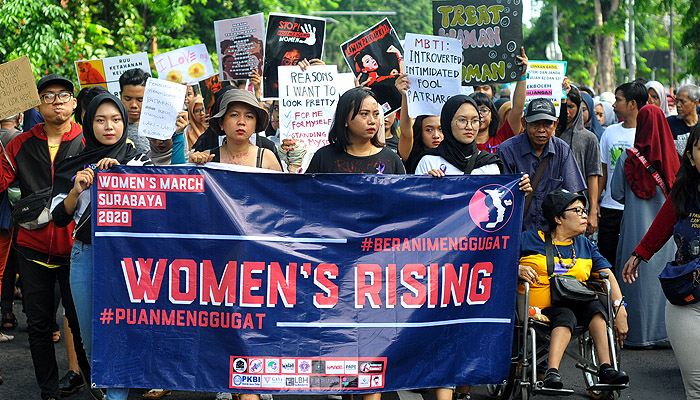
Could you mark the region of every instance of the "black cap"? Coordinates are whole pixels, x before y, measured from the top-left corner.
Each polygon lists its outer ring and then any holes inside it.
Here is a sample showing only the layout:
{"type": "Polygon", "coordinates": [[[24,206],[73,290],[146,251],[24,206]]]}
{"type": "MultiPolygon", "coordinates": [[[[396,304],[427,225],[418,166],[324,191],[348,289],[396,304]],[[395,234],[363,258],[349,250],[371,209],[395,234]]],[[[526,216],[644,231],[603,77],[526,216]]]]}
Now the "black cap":
{"type": "Polygon", "coordinates": [[[40,94],[44,88],[52,84],[56,84],[61,85],[67,88],[72,92],[74,91],[74,86],[72,82],[66,78],[58,74],[50,74],[43,77],[38,81],[37,86],[37,90],[40,94]]]}
{"type": "Polygon", "coordinates": [[[532,122],[540,120],[547,120],[554,121],[558,120],[556,113],[556,110],[553,104],[550,100],[542,98],[538,98],[533,100],[529,103],[525,113],[525,118],[526,122],[532,122]]]}
{"type": "Polygon", "coordinates": [[[571,204],[576,200],[580,200],[586,208],[587,201],[584,195],[571,192],[565,189],[557,189],[547,194],[542,204],[543,215],[547,221],[551,221],[571,204]]]}

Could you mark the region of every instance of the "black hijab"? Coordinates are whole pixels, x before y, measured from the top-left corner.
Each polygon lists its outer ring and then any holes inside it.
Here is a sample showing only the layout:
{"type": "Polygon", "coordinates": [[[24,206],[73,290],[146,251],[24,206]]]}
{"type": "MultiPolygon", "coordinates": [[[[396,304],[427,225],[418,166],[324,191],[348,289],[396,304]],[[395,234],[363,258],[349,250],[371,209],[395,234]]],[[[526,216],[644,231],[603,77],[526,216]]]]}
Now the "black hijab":
{"type": "Polygon", "coordinates": [[[137,154],[136,150],[133,145],[127,143],[127,133],[128,117],[125,107],[119,99],[110,93],[104,93],[97,96],[89,103],[84,116],[83,135],[85,142],[85,147],[81,153],[63,160],[57,165],[54,175],[53,195],[69,192],[73,186],[73,179],[77,172],[105,158],[113,158],[123,164],[134,158],[137,154]],[[110,101],[116,105],[122,117],[124,128],[122,135],[118,142],[111,145],[105,145],[99,142],[95,136],[93,127],[94,119],[98,108],[102,103],[110,101]]]}
{"type": "Polygon", "coordinates": [[[423,155],[436,155],[440,156],[454,166],[469,175],[471,172],[468,167],[473,156],[476,157],[472,170],[491,164],[497,164],[501,172],[504,169],[501,161],[497,155],[483,151],[479,151],[475,140],[469,144],[465,144],[456,140],[452,131],[451,124],[453,117],[461,106],[466,103],[471,104],[478,112],[478,108],[475,101],[471,97],[464,95],[457,95],[448,99],[442,108],[440,118],[444,139],[437,148],[427,150],[423,155]]]}

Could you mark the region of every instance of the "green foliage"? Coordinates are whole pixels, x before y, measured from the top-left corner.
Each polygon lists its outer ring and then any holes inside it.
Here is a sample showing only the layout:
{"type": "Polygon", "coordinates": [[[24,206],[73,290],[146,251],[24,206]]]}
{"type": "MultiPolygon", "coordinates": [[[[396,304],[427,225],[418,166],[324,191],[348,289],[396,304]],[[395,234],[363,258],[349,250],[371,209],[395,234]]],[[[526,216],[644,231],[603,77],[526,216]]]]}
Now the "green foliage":
{"type": "MultiPolygon", "coordinates": [[[[152,46],[155,40],[158,53],[197,43],[205,43],[210,51],[215,56],[213,21],[258,13],[280,12],[307,15],[320,10],[393,11],[397,14],[388,17],[401,39],[407,32],[427,34],[432,32],[432,0],[389,0],[379,3],[368,0],[115,0],[108,2],[93,0],[58,1],[52,0],[0,0],[0,63],[25,55],[29,55],[36,76],[52,72],[60,73],[77,81],[73,61],[147,51],[152,58],[152,46]]],[[[595,28],[592,1],[544,0],[541,16],[525,34],[525,47],[531,59],[545,59],[545,45],[552,39],[551,7],[556,4],[560,13],[560,43],[573,80],[591,85],[594,77],[589,76],[589,72],[597,63],[594,45],[594,34],[612,34],[617,41],[624,38],[627,0],[621,0],[617,12],[604,16],[604,26],[595,28]]],[[[669,0],[635,0],[637,41],[637,50],[668,49],[668,30],[664,19],[670,4],[669,0]]],[[[686,11],[700,9],[700,0],[672,0],[678,20],[674,34],[677,45],[681,43],[690,51],[687,67],[689,73],[700,74],[700,19],[697,14],[686,11]]],[[[348,70],[339,49],[341,43],[380,21],[384,16],[332,16],[337,23],[328,22],[325,52],[325,62],[337,65],[342,72],[348,70]]],[[[637,62],[639,76],[649,78],[651,71],[640,56],[637,62]]],[[[626,78],[626,70],[617,69],[618,79],[626,78]]],[[[668,76],[667,72],[658,70],[657,79],[668,76]]],[[[607,9],[611,0],[601,0],[603,9],[607,9]]],[[[615,51],[613,56],[617,66],[619,54],[615,51]]]]}
{"type": "MultiPolygon", "coordinates": [[[[564,60],[568,61],[568,73],[573,81],[591,85],[595,77],[590,76],[589,69],[599,63],[595,51],[595,34],[612,34],[617,42],[625,40],[625,27],[627,15],[627,1],[621,0],[617,11],[604,17],[604,22],[601,28],[595,28],[593,1],[545,0],[539,19],[535,21],[531,30],[525,33],[525,47],[530,59],[545,59],[545,47],[552,39],[552,6],[557,5],[560,17],[559,36],[564,60]]],[[[639,51],[652,50],[668,50],[670,46],[667,14],[670,1],[658,0],[635,0],[635,24],[637,59],[637,77],[651,79],[652,70],[645,65],[646,60],[639,55],[639,51]]],[[[696,14],[683,11],[689,9],[687,2],[694,2],[696,10],[700,4],[700,0],[674,0],[675,15],[684,15],[684,26],[678,25],[679,16],[675,25],[674,38],[677,48],[683,36],[683,46],[693,45],[695,49],[700,49],[700,25],[696,14]],[[697,27],[697,36],[685,38],[691,25],[690,20],[694,20],[697,27]]],[[[619,52],[616,46],[613,57],[616,68],[617,82],[627,81],[628,71],[620,68],[619,52]]],[[[668,85],[669,78],[667,70],[659,68],[656,72],[656,79],[668,85]]],[[[700,57],[694,62],[688,59],[688,66],[697,66],[695,73],[700,73],[700,57]]],[[[604,10],[609,6],[610,0],[601,2],[604,10]]]]}

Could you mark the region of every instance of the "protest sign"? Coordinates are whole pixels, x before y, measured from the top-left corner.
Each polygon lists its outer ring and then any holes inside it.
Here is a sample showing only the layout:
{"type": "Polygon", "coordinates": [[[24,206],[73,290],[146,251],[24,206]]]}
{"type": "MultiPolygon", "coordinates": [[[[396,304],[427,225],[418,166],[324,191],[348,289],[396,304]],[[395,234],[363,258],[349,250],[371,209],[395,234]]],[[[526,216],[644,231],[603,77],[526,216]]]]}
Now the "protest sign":
{"type": "Polygon", "coordinates": [[[263,78],[263,99],[277,99],[279,86],[278,79],[278,66],[296,66],[300,60],[321,59],[323,54],[323,46],[325,38],[325,18],[275,13],[270,13],[268,19],[265,47],[265,54],[263,78]]]}
{"type": "Polygon", "coordinates": [[[517,63],[516,56],[520,55],[520,48],[523,40],[522,23],[522,2],[518,0],[505,2],[500,0],[433,0],[433,35],[455,38],[462,44],[464,57],[462,78],[464,85],[475,85],[493,82],[508,82],[517,80],[523,70],[517,63]]]}
{"type": "Polygon", "coordinates": [[[305,72],[296,66],[279,66],[280,124],[280,139],[295,138],[303,140],[307,148],[307,151],[314,152],[319,148],[329,144],[328,135],[339,97],[336,85],[338,81],[337,65],[325,65],[323,66],[310,66],[305,72]]]}
{"type": "Polygon", "coordinates": [[[248,79],[250,74],[255,70],[262,76],[262,70],[264,50],[263,42],[264,38],[264,13],[254,15],[218,21],[214,22],[215,33],[220,71],[220,80],[227,81],[238,79],[248,79]]]}
{"type": "Polygon", "coordinates": [[[204,106],[207,111],[207,115],[211,116],[211,108],[215,102],[214,95],[216,93],[224,87],[232,84],[228,81],[221,81],[219,73],[213,75],[198,82],[201,94],[204,100],[204,106]]]}
{"type": "Polygon", "coordinates": [[[130,69],[139,68],[148,73],[151,73],[149,61],[147,52],[111,57],[101,59],[83,60],[75,61],[75,66],[79,82],[80,88],[88,87],[97,85],[102,86],[115,96],[119,96],[120,91],[119,79],[124,72],[130,69]]]}
{"type": "Polygon", "coordinates": [[[407,33],[405,39],[405,67],[404,72],[408,74],[410,89],[407,90],[408,113],[411,118],[415,118],[420,115],[428,115],[439,116],[443,105],[449,97],[460,93],[462,65],[462,47],[460,42],[455,39],[436,36],[422,35],[407,33]]]}
{"type": "Polygon", "coordinates": [[[359,80],[360,84],[371,88],[377,96],[379,104],[386,115],[397,110],[401,107],[401,95],[395,86],[395,80],[403,68],[403,49],[396,33],[389,20],[385,19],[351,39],[341,44],[341,50],[347,64],[359,80]]]}
{"type": "Polygon", "coordinates": [[[528,75],[526,83],[526,99],[525,108],[533,98],[545,98],[551,100],[555,107],[558,115],[561,104],[561,100],[564,96],[562,84],[566,75],[567,65],[567,61],[549,61],[529,60],[528,75]]]}
{"type": "Polygon", "coordinates": [[[199,80],[200,78],[214,74],[214,70],[205,44],[199,44],[182,48],[153,56],[154,63],[160,79],[178,83],[193,83],[199,80]]]}
{"type": "Polygon", "coordinates": [[[145,89],[140,120],[138,128],[138,135],[156,139],[165,140],[170,139],[176,130],[176,123],[178,112],[182,110],[187,89],[185,85],[154,78],[148,78],[145,89]]]}
{"type": "Polygon", "coordinates": [[[0,65],[0,119],[4,119],[39,105],[41,101],[37,92],[37,88],[31,66],[30,60],[26,55],[19,58],[0,65]]]}
{"type": "Polygon", "coordinates": [[[356,393],[501,382],[509,375],[523,196],[518,187],[520,175],[456,176],[442,177],[439,186],[432,177],[405,175],[243,173],[195,166],[153,167],[118,166],[97,175],[92,190],[94,276],[92,382],[99,387],[166,387],[170,389],[246,393],[282,392],[299,394],[356,393]],[[181,217],[196,210],[196,218],[181,217]]]}

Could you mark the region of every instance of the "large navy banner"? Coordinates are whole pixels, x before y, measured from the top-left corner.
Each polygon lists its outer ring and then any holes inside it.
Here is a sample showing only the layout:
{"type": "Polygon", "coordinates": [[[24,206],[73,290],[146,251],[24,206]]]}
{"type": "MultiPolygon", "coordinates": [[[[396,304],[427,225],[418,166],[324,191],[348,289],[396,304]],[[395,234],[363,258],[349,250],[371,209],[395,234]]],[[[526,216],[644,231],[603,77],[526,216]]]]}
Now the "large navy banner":
{"type": "Polygon", "coordinates": [[[523,195],[517,188],[520,175],[446,177],[342,174],[301,175],[235,172],[201,167],[117,167],[98,175],[92,193],[94,263],[93,382],[103,387],[134,387],[208,391],[317,393],[322,392],[366,392],[500,382],[507,377],[512,340],[523,195]]]}

